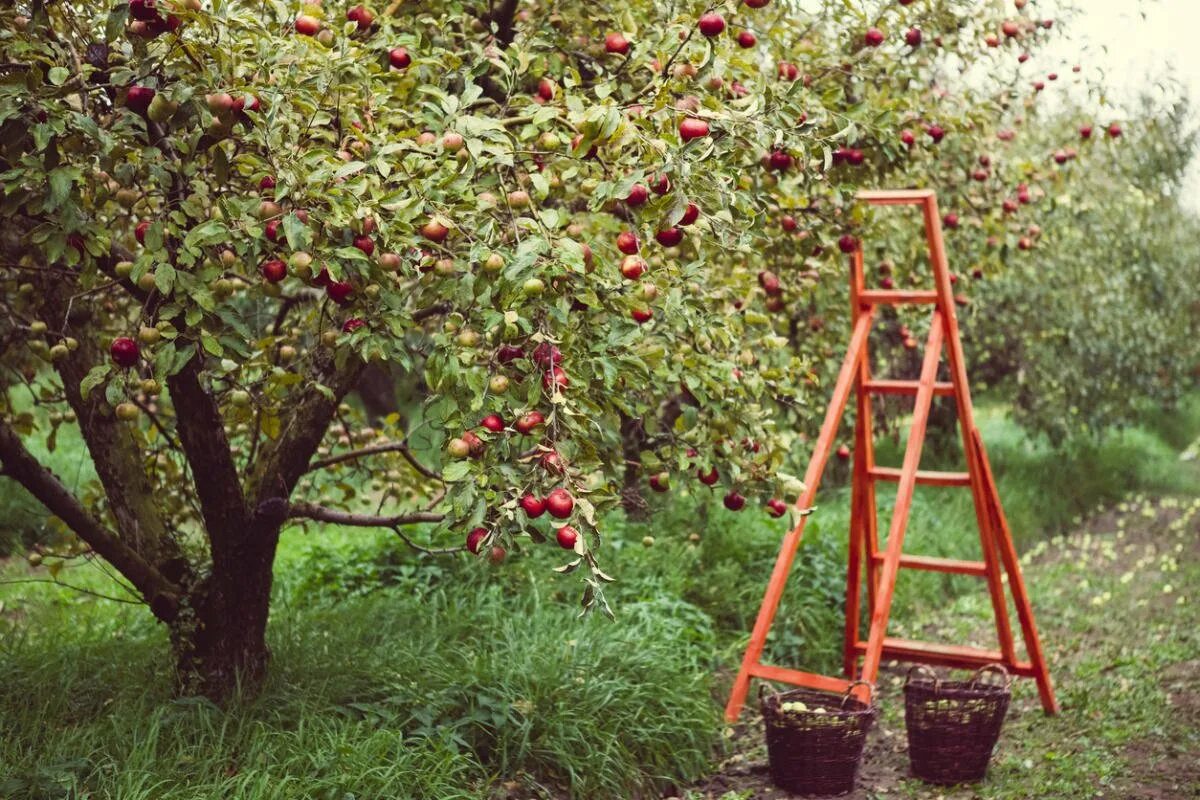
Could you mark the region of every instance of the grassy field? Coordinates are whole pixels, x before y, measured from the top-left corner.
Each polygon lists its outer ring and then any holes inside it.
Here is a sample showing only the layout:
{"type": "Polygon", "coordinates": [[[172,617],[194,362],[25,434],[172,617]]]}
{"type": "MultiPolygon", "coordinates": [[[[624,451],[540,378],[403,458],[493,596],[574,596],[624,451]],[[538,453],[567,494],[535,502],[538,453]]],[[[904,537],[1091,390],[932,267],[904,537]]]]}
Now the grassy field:
{"type": "MultiPolygon", "coordinates": [[[[438,560],[414,555],[387,533],[337,530],[284,534],[270,632],[274,661],[270,682],[259,698],[222,710],[202,701],[172,699],[165,633],[142,608],[46,583],[48,572],[12,558],[0,569],[0,798],[426,798],[723,796],[712,775],[730,775],[732,797],[758,797],[751,737],[730,738],[718,710],[752,622],[784,525],[756,512],[726,513],[717,498],[673,495],[646,526],[607,519],[606,564],[618,580],[610,594],[619,620],[577,619],[578,583],[551,571],[558,557],[548,546],[514,554],[498,567],[464,557],[438,560]]],[[[1083,516],[1141,493],[1154,498],[1197,494],[1200,468],[1176,455],[1200,432],[1200,402],[1173,414],[1149,415],[1143,426],[1061,454],[1028,439],[996,409],[984,410],[981,421],[1009,515],[1023,550],[1037,553],[1030,566],[1038,614],[1058,621],[1048,635],[1067,713],[1047,727],[1031,712],[1024,688],[986,797],[1093,796],[1061,788],[1075,780],[1090,791],[1099,777],[1117,787],[1129,742],[1167,736],[1171,725],[1159,671],[1196,659],[1194,604],[1186,589],[1197,586],[1194,528],[1171,529],[1179,544],[1170,577],[1162,553],[1124,553],[1115,535],[1053,539],[1083,525],[1083,516]],[[1093,584],[1078,563],[1108,556],[1103,541],[1130,567],[1093,584]]],[[[770,662],[832,671],[838,662],[847,493],[835,486],[822,495],[768,648],[770,662]]],[[[988,604],[975,581],[906,572],[898,594],[895,631],[974,637],[988,604]]],[[[966,491],[922,489],[913,510],[910,551],[971,557],[978,543],[966,491]]],[[[106,595],[120,592],[97,564],[71,563],[57,579],[106,595]]],[[[1141,533],[1174,523],[1166,516],[1129,511],[1124,530],[1145,546],[1141,533]]],[[[80,467],[77,445],[65,440],[53,456],[64,466],[80,467]]],[[[923,791],[890,777],[886,796],[923,791]]]]}

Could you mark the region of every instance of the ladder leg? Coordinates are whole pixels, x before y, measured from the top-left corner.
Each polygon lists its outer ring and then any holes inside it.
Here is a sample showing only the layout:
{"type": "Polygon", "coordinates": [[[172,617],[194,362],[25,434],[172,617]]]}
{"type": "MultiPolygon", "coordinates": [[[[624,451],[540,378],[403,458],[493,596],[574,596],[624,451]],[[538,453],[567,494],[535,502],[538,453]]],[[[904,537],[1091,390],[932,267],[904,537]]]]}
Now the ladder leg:
{"type": "MultiPolygon", "coordinates": [[[[864,550],[866,539],[864,512],[865,504],[865,489],[870,480],[867,470],[863,423],[861,419],[856,419],[847,566],[847,585],[845,603],[845,615],[843,671],[847,678],[853,677],[857,659],[855,646],[859,639],[859,626],[864,550]]],[[[855,384],[860,410],[864,393],[861,380],[862,371],[861,361],[855,384]]]]}
{"type": "Polygon", "coordinates": [[[939,308],[933,315],[913,411],[913,416],[897,490],[896,498],[877,590],[876,606],[872,609],[870,630],[861,673],[862,680],[873,684],[878,675],[907,523],[916,482],[916,476],[924,441],[942,347],[944,330],[943,314],[939,308]]]}
{"type": "Polygon", "coordinates": [[[1007,520],[999,500],[998,491],[979,429],[972,430],[979,470],[984,480],[985,494],[1000,556],[1007,574],[1024,640],[1026,650],[1035,673],[1040,698],[1045,714],[1057,714],[1058,705],[1040,641],[1035,619],[1021,571],[1018,557],[1007,520]]]}
{"type": "MultiPolygon", "coordinates": [[[[725,711],[726,720],[732,722],[739,716],[749,690],[753,670],[759,663],[768,632],[777,610],[802,534],[808,516],[804,516],[784,538],[738,674],[735,680],[725,711]]],[[[811,507],[832,448],[842,415],[847,404],[859,362],[865,351],[865,345],[873,317],[872,313],[864,313],[857,319],[846,357],[839,373],[831,400],[804,479],[806,487],[797,504],[802,508],[811,507]]]]}

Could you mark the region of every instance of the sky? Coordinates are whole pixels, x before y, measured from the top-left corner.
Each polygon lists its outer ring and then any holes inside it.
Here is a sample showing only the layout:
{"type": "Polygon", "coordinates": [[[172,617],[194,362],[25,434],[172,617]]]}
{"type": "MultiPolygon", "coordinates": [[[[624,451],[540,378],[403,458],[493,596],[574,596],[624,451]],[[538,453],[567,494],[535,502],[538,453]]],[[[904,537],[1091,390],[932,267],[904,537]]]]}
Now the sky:
{"type": "MultiPolygon", "coordinates": [[[[1200,124],[1200,0],[1083,0],[1077,3],[1085,12],[1069,17],[1065,22],[1063,36],[1056,39],[1039,59],[1058,68],[1079,64],[1087,71],[1101,69],[1112,101],[1118,103],[1165,75],[1183,83],[1194,103],[1193,113],[1200,124]]],[[[1191,209],[1200,212],[1200,163],[1193,162],[1183,199],[1191,209]]],[[[1031,0],[1025,11],[1053,15],[1061,4],[1054,0],[1031,0]]]]}

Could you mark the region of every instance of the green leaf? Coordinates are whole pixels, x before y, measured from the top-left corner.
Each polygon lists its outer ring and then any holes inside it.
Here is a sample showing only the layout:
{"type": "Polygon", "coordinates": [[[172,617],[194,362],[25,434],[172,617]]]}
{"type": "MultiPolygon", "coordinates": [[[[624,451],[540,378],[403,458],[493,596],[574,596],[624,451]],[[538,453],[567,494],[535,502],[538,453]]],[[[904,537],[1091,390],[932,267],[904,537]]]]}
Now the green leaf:
{"type": "Polygon", "coordinates": [[[211,334],[206,332],[201,334],[201,343],[205,351],[214,356],[219,357],[223,354],[224,350],[218,340],[211,334]]]}
{"type": "Polygon", "coordinates": [[[80,392],[83,399],[86,400],[92,391],[106,380],[110,374],[112,368],[108,365],[100,365],[92,368],[80,383],[80,392]]]}
{"type": "Polygon", "coordinates": [[[452,463],[445,467],[442,474],[443,479],[447,482],[456,482],[466,477],[470,469],[470,465],[467,461],[459,460],[452,463]]]}
{"type": "Polygon", "coordinates": [[[50,69],[48,73],[48,80],[51,85],[56,86],[60,86],[65,83],[70,74],[66,68],[61,66],[57,66],[50,69]]]}
{"type": "Polygon", "coordinates": [[[50,171],[47,177],[50,189],[50,193],[45,204],[46,210],[50,211],[60,209],[71,193],[75,179],[78,175],[78,170],[66,167],[61,167],[50,171]]]}
{"type": "Polygon", "coordinates": [[[127,2],[118,2],[111,10],[106,21],[105,32],[105,38],[107,42],[111,42],[120,37],[123,33],[128,19],[129,5],[127,2]]]}
{"type": "Polygon", "coordinates": [[[165,262],[157,266],[154,273],[155,283],[157,290],[165,295],[169,295],[173,288],[176,276],[176,269],[169,263],[165,262]]]}

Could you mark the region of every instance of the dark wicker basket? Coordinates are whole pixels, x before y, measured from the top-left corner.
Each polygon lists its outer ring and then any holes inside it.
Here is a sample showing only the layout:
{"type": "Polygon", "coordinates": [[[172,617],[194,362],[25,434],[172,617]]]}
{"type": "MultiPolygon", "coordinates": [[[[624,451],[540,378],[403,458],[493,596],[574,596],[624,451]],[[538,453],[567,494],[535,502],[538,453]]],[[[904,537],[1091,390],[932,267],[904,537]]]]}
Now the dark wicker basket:
{"type": "Polygon", "coordinates": [[[930,669],[920,666],[911,669],[905,684],[905,718],[912,771],[915,776],[930,783],[951,784],[980,781],[984,778],[1009,705],[1011,677],[1000,664],[981,667],[968,681],[942,681],[930,669]],[[982,680],[986,672],[997,672],[1002,678],[1002,684],[982,680]],[[923,671],[924,675],[914,676],[916,671],[923,671]]]}
{"type": "Polygon", "coordinates": [[[873,701],[873,686],[856,681],[844,695],[808,689],[798,689],[761,697],[761,707],[765,725],[770,777],[775,785],[791,793],[816,795],[844,794],[853,790],[867,734],[877,714],[877,708],[873,701]],[[867,686],[870,702],[864,703],[850,695],[853,688],[859,684],[867,686]],[[783,704],[802,702],[807,710],[783,710],[783,704]]]}

